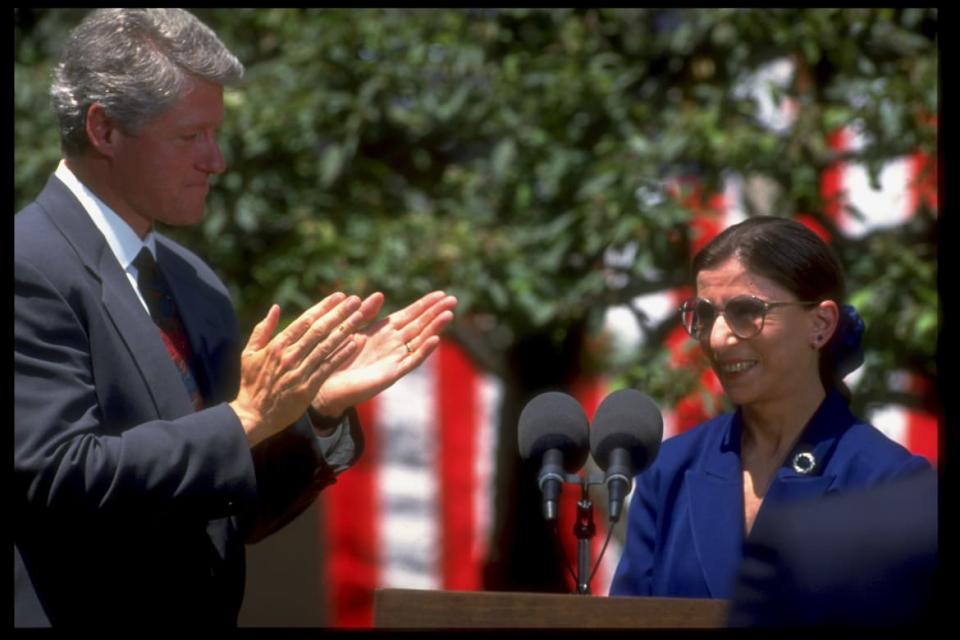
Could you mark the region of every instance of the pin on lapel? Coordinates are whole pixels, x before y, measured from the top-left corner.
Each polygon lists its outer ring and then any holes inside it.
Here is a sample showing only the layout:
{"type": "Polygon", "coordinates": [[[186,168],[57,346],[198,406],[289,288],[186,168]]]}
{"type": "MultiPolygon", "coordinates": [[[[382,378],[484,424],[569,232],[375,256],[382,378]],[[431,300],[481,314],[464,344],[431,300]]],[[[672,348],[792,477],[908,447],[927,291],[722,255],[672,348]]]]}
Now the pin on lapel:
{"type": "Polygon", "coordinates": [[[801,451],[794,456],[792,463],[792,468],[798,473],[802,475],[808,475],[816,468],[816,460],[812,452],[808,451],[801,451]]]}

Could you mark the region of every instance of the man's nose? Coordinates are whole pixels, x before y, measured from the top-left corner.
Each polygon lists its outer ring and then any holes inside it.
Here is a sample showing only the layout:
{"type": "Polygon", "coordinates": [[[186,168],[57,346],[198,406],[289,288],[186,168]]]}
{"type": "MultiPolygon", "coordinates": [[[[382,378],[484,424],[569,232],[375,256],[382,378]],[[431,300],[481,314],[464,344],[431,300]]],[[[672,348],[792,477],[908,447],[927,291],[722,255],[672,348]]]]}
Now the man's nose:
{"type": "Polygon", "coordinates": [[[198,163],[198,168],[209,174],[220,174],[224,172],[226,168],[226,163],[215,134],[211,133],[206,135],[204,143],[198,163]]]}

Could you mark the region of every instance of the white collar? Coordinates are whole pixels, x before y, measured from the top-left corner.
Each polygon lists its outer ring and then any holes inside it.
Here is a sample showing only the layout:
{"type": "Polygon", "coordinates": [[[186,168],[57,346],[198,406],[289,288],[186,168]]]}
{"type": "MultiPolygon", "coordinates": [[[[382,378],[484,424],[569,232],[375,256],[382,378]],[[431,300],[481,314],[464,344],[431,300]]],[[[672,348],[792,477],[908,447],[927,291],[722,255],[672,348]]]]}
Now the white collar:
{"type": "Polygon", "coordinates": [[[156,258],[156,237],[152,229],[142,241],[131,226],[81,182],[67,166],[64,160],[61,160],[54,174],[76,197],[101,233],[123,269],[127,270],[145,245],[156,258]]]}

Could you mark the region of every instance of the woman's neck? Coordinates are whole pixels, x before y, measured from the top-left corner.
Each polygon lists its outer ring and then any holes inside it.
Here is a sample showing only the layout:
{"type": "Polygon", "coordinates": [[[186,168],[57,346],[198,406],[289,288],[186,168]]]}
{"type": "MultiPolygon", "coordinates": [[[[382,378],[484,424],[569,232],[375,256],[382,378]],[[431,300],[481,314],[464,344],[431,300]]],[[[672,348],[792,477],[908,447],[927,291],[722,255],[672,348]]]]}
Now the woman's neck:
{"type": "Polygon", "coordinates": [[[764,457],[782,459],[794,445],[805,427],[824,399],[826,395],[818,380],[817,385],[812,385],[781,399],[764,403],[758,403],[742,406],[742,413],[744,426],[741,444],[745,454],[748,449],[751,454],[764,457]]]}

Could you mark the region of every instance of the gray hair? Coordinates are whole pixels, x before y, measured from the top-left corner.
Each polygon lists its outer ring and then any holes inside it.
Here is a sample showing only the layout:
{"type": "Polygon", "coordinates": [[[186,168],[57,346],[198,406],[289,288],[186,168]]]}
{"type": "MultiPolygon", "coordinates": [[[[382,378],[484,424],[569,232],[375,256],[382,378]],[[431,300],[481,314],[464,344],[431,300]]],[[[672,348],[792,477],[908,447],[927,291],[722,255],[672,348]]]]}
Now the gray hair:
{"type": "Polygon", "coordinates": [[[54,111],[58,120],[62,149],[66,155],[82,153],[90,146],[86,133],[86,117],[91,104],[100,103],[108,114],[126,133],[135,134],[146,123],[172,106],[186,91],[193,76],[224,86],[238,81],[243,75],[244,67],[212,30],[185,10],[164,8],[160,9],[100,9],[89,14],[70,34],[60,62],[55,70],[50,92],[54,111]]]}

